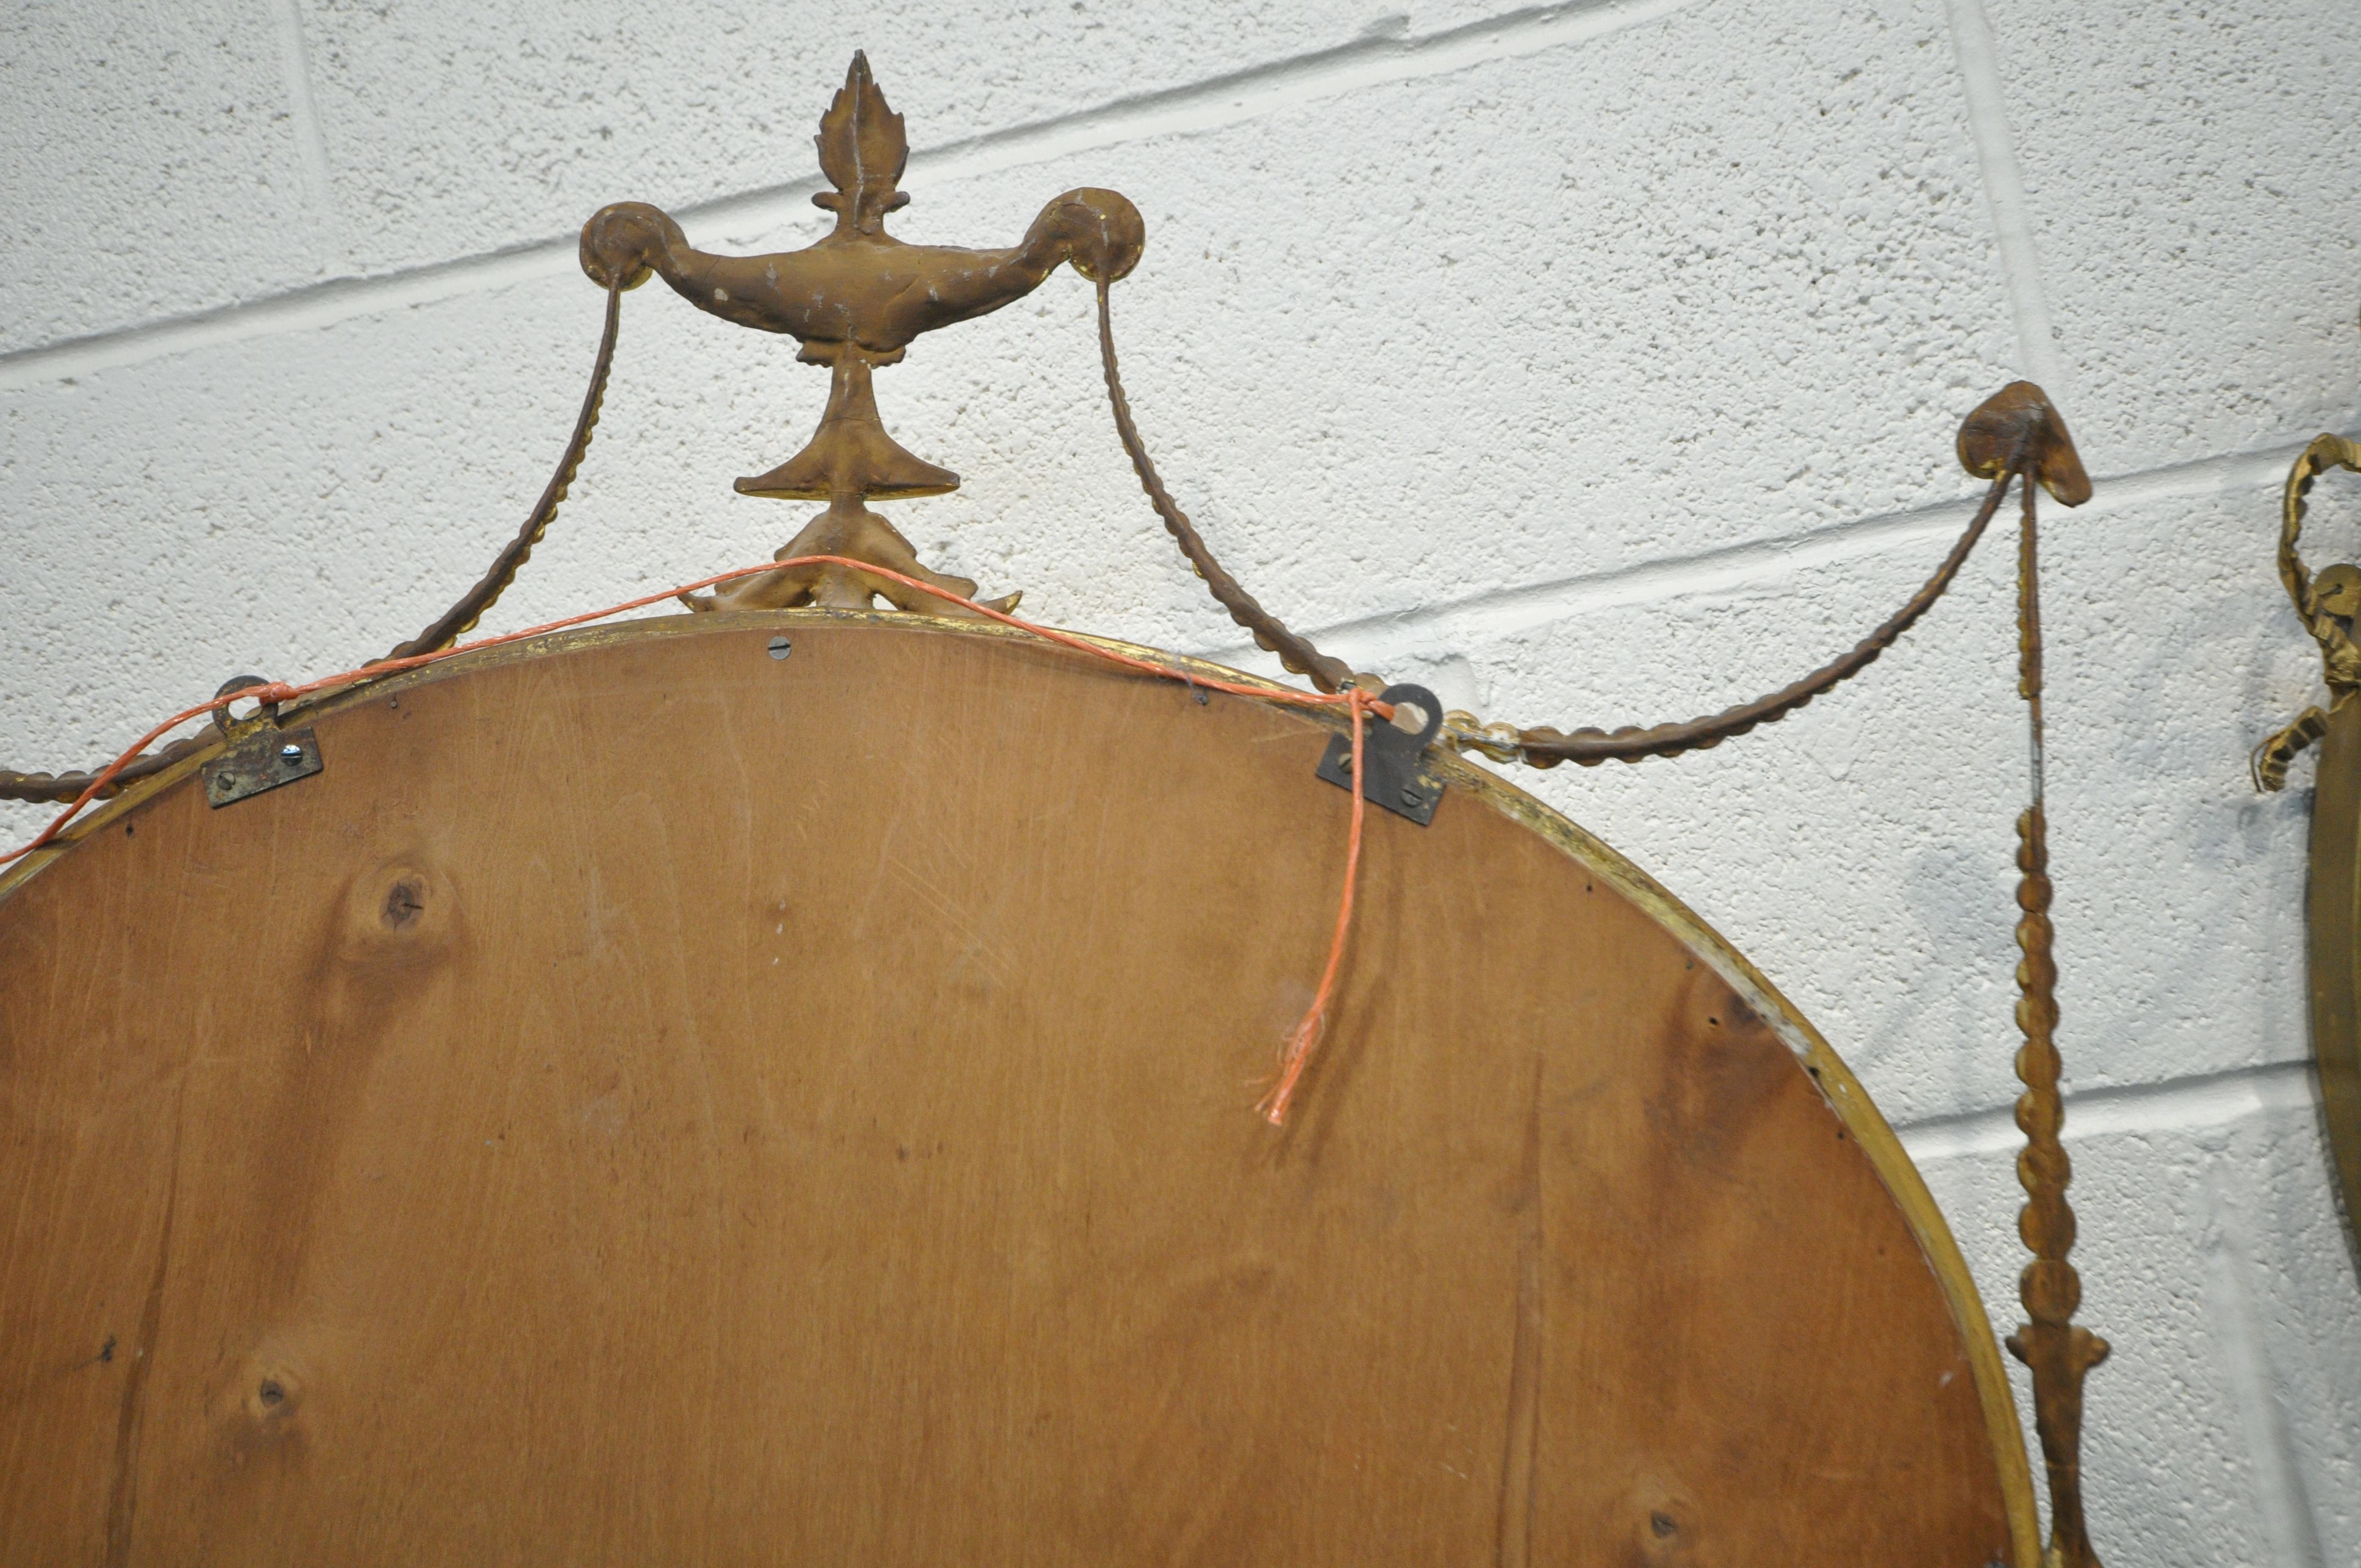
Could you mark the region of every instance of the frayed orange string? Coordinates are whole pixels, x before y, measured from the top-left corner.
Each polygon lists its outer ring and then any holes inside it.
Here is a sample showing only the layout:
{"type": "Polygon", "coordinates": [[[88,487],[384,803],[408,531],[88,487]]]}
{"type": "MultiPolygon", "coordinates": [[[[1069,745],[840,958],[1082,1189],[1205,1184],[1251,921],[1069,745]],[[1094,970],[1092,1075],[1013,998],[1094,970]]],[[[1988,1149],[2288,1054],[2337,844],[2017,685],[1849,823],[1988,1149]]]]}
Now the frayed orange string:
{"type": "Polygon", "coordinates": [[[1322,977],[1308,1011],[1285,1040],[1279,1080],[1257,1108],[1274,1127],[1280,1127],[1311,1057],[1324,1032],[1326,1015],[1346,946],[1355,899],[1357,868],[1362,845],[1366,804],[1363,790],[1365,716],[1375,705],[1356,686],[1345,693],[1351,732],[1351,808],[1343,889],[1332,942],[1322,977]]]}
{"type": "Polygon", "coordinates": [[[1257,1107],[1274,1126],[1281,1125],[1312,1050],[1321,1037],[1349,930],[1364,826],[1364,720],[1368,714],[1389,718],[1391,707],[1354,686],[1338,695],[1224,681],[1117,652],[1076,635],[1027,621],[936,586],[873,564],[834,555],[811,555],[732,569],[697,581],[535,626],[294,684],[277,682],[247,687],[189,707],[157,724],[115,759],[31,840],[0,855],[1,867],[49,846],[142,751],[184,722],[213,714],[242,699],[274,707],[333,687],[361,683],[594,621],[744,577],[806,565],[834,565],[893,581],[1051,642],[1133,671],[1228,694],[1304,707],[1345,707],[1352,725],[1352,807],[1344,888],[1327,963],[1311,1007],[1285,1042],[1279,1081],[1257,1107]]]}

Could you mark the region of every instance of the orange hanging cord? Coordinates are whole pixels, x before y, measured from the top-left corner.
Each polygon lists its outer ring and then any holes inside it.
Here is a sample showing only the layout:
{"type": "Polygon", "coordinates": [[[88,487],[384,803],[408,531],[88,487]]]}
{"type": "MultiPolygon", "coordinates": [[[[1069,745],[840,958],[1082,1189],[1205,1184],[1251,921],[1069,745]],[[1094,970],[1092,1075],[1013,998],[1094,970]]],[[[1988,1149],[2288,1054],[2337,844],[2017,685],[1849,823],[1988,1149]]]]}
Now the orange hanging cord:
{"type": "Polygon", "coordinates": [[[1322,1037],[1348,938],[1355,900],[1359,859],[1363,841],[1366,801],[1363,790],[1365,714],[1377,704],[1357,687],[1348,687],[1344,695],[1351,724],[1351,792],[1350,822],[1343,886],[1334,934],[1322,977],[1307,1012],[1289,1036],[1282,1051],[1279,1080],[1257,1108],[1274,1127],[1281,1127],[1312,1052],[1322,1037]]]}
{"type": "Polygon", "coordinates": [[[27,842],[0,854],[1,867],[50,846],[142,751],[178,727],[247,699],[270,707],[611,617],[747,576],[805,565],[833,565],[894,581],[1030,635],[1127,670],[1227,694],[1305,707],[1344,707],[1352,727],[1350,823],[1344,883],[1335,927],[1323,973],[1310,1008],[1284,1042],[1278,1082],[1257,1108],[1275,1126],[1282,1126],[1311,1056],[1323,1034],[1348,935],[1364,829],[1364,726],[1369,717],[1390,718],[1390,707],[1355,686],[1334,695],[1220,680],[1121,652],[1078,635],[1033,623],[872,563],[831,555],[811,555],[732,569],[682,586],[509,633],[496,635],[292,684],[281,682],[245,687],[179,711],[153,727],[96,774],[78,796],[27,842]]]}

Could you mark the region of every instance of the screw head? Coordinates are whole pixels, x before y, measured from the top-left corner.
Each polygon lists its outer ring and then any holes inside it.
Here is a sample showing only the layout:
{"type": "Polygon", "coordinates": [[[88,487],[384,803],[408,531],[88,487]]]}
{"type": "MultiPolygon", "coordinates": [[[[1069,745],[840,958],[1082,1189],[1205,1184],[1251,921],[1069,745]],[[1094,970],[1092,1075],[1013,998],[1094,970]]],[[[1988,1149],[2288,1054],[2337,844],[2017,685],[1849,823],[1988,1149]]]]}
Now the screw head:
{"type": "Polygon", "coordinates": [[[792,652],[790,640],[783,635],[770,640],[767,645],[768,655],[774,661],[785,661],[792,652]]]}
{"type": "Polygon", "coordinates": [[[1422,794],[1417,784],[1406,784],[1401,788],[1400,796],[1402,804],[1406,806],[1415,807],[1422,803],[1422,794]]]}
{"type": "Polygon", "coordinates": [[[301,745],[291,742],[281,746],[278,754],[283,763],[291,765],[302,762],[303,753],[301,745]]]}

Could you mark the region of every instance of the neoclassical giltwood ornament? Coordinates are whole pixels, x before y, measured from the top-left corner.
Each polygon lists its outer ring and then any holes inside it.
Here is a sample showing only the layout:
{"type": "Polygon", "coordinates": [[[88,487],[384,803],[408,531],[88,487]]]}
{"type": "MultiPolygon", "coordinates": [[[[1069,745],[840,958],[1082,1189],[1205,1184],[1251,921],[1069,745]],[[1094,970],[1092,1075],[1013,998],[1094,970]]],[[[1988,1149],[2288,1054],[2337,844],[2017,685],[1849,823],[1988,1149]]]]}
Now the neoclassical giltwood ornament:
{"type": "MultiPolygon", "coordinates": [[[[977,584],[925,567],[905,537],[864,502],[943,494],[959,487],[959,475],[908,453],[884,429],[876,406],[873,371],[899,362],[918,334],[994,312],[1034,291],[1062,263],[1095,282],[1121,279],[1139,260],[1145,226],[1134,204],[1115,192],[1082,187],[1051,200],[1016,246],[994,250],[908,244],[885,232],[885,218],[910,200],[897,186],[908,159],[903,117],[893,112],[858,52],[816,136],[820,169],[835,188],[812,198],[838,219],[829,235],[798,251],[747,257],[719,256],[689,246],[678,224],[657,207],[630,201],[604,207],[585,225],[580,244],[583,270],[601,286],[631,290],[655,273],[696,307],[728,322],[797,338],[801,361],[831,368],[830,394],[817,432],[798,454],[765,473],[735,481],[741,494],[829,503],[776,558],[827,554],[865,560],[973,598],[977,584]]],[[[788,567],[688,600],[695,609],[866,608],[876,596],[905,609],[923,608],[919,597],[890,579],[833,565],[788,567]]],[[[1018,594],[986,602],[1010,609],[1018,594]]]]}

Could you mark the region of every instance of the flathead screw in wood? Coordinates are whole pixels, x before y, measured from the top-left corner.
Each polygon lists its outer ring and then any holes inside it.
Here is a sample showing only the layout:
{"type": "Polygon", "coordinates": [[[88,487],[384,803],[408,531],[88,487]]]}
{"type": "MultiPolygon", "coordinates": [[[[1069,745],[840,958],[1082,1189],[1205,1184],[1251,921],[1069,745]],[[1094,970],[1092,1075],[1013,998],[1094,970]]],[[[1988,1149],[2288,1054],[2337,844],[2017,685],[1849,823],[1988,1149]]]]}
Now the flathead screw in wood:
{"type": "Polygon", "coordinates": [[[769,655],[774,661],[783,661],[788,657],[792,650],[790,640],[783,636],[771,639],[766,646],[769,655]]]}

